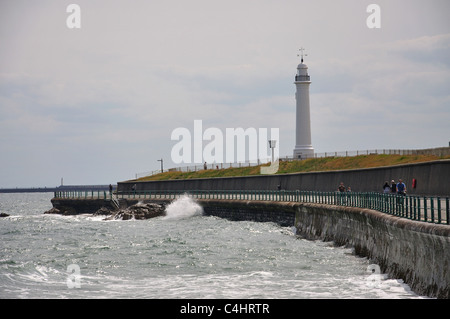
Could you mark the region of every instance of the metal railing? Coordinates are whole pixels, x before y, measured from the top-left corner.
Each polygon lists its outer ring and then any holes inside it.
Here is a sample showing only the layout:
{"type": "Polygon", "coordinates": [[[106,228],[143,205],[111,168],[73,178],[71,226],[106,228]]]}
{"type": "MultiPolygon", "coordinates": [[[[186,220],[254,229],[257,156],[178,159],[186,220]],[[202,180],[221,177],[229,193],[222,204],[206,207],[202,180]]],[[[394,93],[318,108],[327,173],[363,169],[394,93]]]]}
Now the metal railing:
{"type": "MultiPolygon", "coordinates": [[[[161,191],[138,191],[130,193],[124,192],[117,193],[117,198],[136,199],[175,199],[185,195],[198,199],[239,200],[273,201],[286,202],[301,202],[373,209],[388,214],[413,220],[432,223],[450,225],[450,197],[442,197],[407,195],[398,195],[370,192],[365,193],[351,192],[332,192],[273,190],[201,190],[175,191],[163,190],[161,191]]],[[[113,195],[106,192],[96,191],[71,191],[65,192],[61,191],[54,194],[55,198],[68,199],[96,199],[113,200],[113,195]]]]}
{"type": "Polygon", "coordinates": [[[110,193],[110,199],[113,205],[118,209],[120,208],[120,205],[119,200],[117,196],[117,193],[110,193]]]}
{"type": "MultiPolygon", "coordinates": [[[[270,163],[270,157],[265,159],[258,159],[254,161],[250,161],[230,163],[213,163],[205,164],[201,164],[188,166],[165,169],[164,172],[195,172],[207,169],[207,170],[211,169],[220,169],[237,168],[258,166],[264,164],[270,163]]],[[[135,175],[136,179],[150,176],[162,173],[160,168],[159,170],[155,170],[147,172],[136,173],[135,175]]]]}
{"type": "Polygon", "coordinates": [[[295,78],[296,83],[298,81],[310,81],[310,76],[308,75],[296,75],[295,78]]]}
{"type": "Polygon", "coordinates": [[[73,190],[69,191],[55,191],[54,194],[54,198],[61,199],[98,199],[111,200],[112,198],[112,194],[106,191],[95,190],[88,190],[90,191],[82,190],[73,190]]]}
{"type": "MultiPolygon", "coordinates": [[[[343,157],[352,157],[362,155],[419,155],[435,155],[439,156],[450,155],[450,147],[442,147],[444,148],[428,149],[373,149],[349,151],[315,153],[311,156],[304,156],[300,158],[295,158],[291,156],[280,156],[279,161],[289,161],[302,160],[314,158],[343,157]]],[[[242,167],[257,166],[268,163],[272,160],[269,157],[265,158],[261,158],[254,161],[250,161],[233,163],[208,163],[206,169],[224,169],[234,167],[242,167]]],[[[204,163],[190,166],[177,167],[164,170],[164,172],[170,171],[189,172],[204,170],[204,163]]],[[[150,176],[161,173],[161,170],[152,170],[154,171],[143,172],[134,174],[136,179],[150,176]]]]}

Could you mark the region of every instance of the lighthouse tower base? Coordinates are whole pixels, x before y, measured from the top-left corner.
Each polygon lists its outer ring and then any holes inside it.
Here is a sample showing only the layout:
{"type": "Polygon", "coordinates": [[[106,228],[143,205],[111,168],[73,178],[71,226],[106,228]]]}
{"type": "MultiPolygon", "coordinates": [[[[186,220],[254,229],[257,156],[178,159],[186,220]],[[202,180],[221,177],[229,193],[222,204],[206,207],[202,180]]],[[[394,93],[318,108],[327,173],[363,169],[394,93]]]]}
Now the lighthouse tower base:
{"type": "Polygon", "coordinates": [[[296,146],[293,152],[293,158],[296,159],[303,159],[314,158],[314,148],[311,146],[296,146]]]}

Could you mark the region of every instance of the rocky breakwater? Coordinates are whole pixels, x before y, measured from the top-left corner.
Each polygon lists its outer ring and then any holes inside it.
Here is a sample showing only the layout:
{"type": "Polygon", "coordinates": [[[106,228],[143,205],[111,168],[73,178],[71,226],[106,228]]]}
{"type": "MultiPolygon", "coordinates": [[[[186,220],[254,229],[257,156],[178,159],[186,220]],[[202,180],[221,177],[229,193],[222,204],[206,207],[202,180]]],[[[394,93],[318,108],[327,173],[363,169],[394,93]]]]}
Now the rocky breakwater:
{"type": "Polygon", "coordinates": [[[110,200],[88,199],[52,199],[53,208],[43,213],[46,214],[74,215],[85,214],[92,214],[96,216],[105,216],[105,220],[128,220],[133,219],[140,220],[163,216],[166,214],[165,210],[166,202],[153,202],[131,201],[124,201],[119,209],[112,205],[110,200]]]}
{"type": "Polygon", "coordinates": [[[126,208],[117,210],[112,210],[108,208],[103,207],[97,211],[94,215],[106,215],[105,220],[128,220],[133,219],[140,220],[154,218],[159,216],[163,216],[166,214],[164,205],[159,204],[155,203],[148,203],[138,202],[138,203],[126,208]]]}
{"type": "Polygon", "coordinates": [[[68,215],[77,215],[76,210],[70,207],[60,207],[58,208],[54,207],[49,210],[44,212],[44,214],[51,214],[68,215]]]}

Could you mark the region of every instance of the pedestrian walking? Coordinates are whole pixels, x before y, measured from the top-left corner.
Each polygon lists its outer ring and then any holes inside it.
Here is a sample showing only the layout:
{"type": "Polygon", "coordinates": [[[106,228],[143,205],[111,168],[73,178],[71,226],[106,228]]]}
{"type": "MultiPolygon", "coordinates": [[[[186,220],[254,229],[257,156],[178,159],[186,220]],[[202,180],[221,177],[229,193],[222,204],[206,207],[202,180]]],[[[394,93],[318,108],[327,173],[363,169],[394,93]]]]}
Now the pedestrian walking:
{"type": "Polygon", "coordinates": [[[394,180],[392,180],[391,183],[391,192],[392,194],[396,194],[397,192],[397,186],[394,180]]]}
{"type": "Polygon", "coordinates": [[[406,186],[403,182],[402,179],[399,179],[399,181],[397,185],[396,184],[397,189],[397,193],[400,195],[401,195],[405,196],[406,194],[406,186]]]}
{"type": "Polygon", "coordinates": [[[387,180],[383,186],[383,193],[385,194],[389,194],[391,192],[391,188],[387,180]]]}

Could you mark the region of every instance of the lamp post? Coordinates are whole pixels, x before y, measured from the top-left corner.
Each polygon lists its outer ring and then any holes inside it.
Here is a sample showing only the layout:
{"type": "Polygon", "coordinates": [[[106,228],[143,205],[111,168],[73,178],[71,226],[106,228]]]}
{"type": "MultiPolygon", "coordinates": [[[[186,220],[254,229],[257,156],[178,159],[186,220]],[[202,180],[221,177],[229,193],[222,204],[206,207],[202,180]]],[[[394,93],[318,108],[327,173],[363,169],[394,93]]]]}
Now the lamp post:
{"type": "Polygon", "coordinates": [[[161,158],[160,160],[156,160],[161,162],[161,173],[163,173],[163,159],[161,158]]]}
{"type": "Polygon", "coordinates": [[[276,146],[276,140],[270,140],[268,141],[269,143],[269,147],[271,148],[272,160],[272,164],[274,161],[274,149],[276,146]]]}

